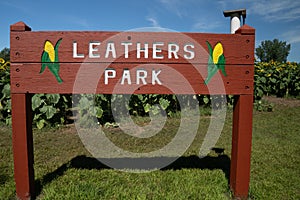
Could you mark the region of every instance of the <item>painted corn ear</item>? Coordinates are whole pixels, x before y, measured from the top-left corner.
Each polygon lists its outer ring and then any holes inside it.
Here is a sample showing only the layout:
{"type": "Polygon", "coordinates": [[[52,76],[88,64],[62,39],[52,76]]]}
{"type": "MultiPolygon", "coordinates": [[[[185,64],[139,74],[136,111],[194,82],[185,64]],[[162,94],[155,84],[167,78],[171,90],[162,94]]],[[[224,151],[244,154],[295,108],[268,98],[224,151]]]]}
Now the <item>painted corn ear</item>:
{"type": "Polygon", "coordinates": [[[44,48],[41,59],[42,63],[41,62],[41,67],[40,74],[43,73],[47,66],[50,71],[55,77],[58,83],[62,83],[63,82],[59,75],[60,65],[59,67],[58,54],[58,48],[62,40],[62,39],[63,38],[59,39],[55,45],[55,46],[48,40],[46,40],[44,44],[44,48]]]}
{"type": "Polygon", "coordinates": [[[45,43],[44,47],[44,51],[48,53],[49,58],[51,62],[54,62],[55,60],[55,52],[53,44],[49,41],[47,40],[45,43]]]}
{"type": "Polygon", "coordinates": [[[222,57],[223,53],[223,47],[221,43],[219,41],[215,46],[213,50],[213,56],[212,54],[213,62],[214,64],[218,64],[219,59],[221,55],[222,57]]]}
{"type": "Polygon", "coordinates": [[[223,53],[224,51],[221,42],[218,42],[213,49],[211,45],[207,40],[206,43],[208,47],[209,53],[208,63],[207,70],[208,68],[208,73],[207,77],[204,82],[207,85],[210,81],[212,77],[216,74],[218,70],[222,70],[221,71],[224,76],[227,76],[225,69],[225,57],[223,53]]]}

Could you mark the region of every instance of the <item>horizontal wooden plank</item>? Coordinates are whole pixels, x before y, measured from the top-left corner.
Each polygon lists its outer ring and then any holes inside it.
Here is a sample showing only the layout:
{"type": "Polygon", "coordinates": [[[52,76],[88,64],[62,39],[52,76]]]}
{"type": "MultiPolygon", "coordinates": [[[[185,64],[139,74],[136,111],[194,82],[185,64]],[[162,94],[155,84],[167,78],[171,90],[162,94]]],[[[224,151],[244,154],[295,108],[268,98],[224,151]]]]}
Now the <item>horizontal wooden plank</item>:
{"type": "Polygon", "coordinates": [[[226,64],[253,64],[254,60],[254,51],[255,35],[229,34],[188,33],[164,32],[121,32],[83,31],[65,31],[37,32],[26,31],[22,32],[11,32],[11,63],[34,63],[41,62],[42,53],[44,48],[45,41],[49,40],[54,46],[59,39],[62,39],[58,51],[59,62],[76,62],[80,63],[85,62],[120,62],[143,63],[194,63],[205,64],[208,60],[208,48],[206,42],[208,42],[214,47],[218,42],[222,42],[226,64]],[[144,49],[148,49],[148,58],[144,58],[145,54],[144,49]],[[178,58],[172,53],[169,54],[170,50],[176,51],[178,58]],[[128,48],[128,58],[126,58],[126,48],[128,48]],[[140,43],[140,50],[138,50],[138,43],[140,43]],[[114,49],[116,53],[115,58],[113,54],[114,49]],[[191,51],[194,52],[194,58],[191,54],[191,51]],[[96,57],[100,54],[100,58],[90,58],[96,57]],[[140,59],[137,54],[140,52],[140,59]],[[90,51],[92,49],[95,51],[90,51]]]}
{"type": "Polygon", "coordinates": [[[227,74],[226,78],[219,70],[213,77],[207,85],[203,83],[207,76],[207,65],[199,64],[145,64],[123,63],[60,63],[60,70],[58,74],[62,81],[60,84],[54,75],[47,67],[43,73],[40,73],[41,63],[33,63],[29,64],[11,64],[11,92],[14,93],[95,93],[112,94],[148,94],[152,93],[167,94],[253,94],[253,83],[254,69],[253,65],[227,65],[225,68],[227,74]]]}

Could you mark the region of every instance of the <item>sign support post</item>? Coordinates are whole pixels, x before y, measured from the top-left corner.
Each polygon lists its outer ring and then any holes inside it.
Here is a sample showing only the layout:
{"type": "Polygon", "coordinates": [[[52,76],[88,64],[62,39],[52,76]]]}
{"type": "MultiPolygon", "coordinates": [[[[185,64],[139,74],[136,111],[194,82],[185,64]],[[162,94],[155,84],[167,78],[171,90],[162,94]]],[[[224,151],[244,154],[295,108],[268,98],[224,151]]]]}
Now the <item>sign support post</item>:
{"type": "Polygon", "coordinates": [[[248,195],[250,176],[251,149],[252,128],[253,95],[240,95],[235,97],[233,116],[232,139],[231,165],[230,168],[230,187],[235,197],[236,196],[247,200],[248,195]]]}
{"type": "MultiPolygon", "coordinates": [[[[231,163],[230,170],[230,187],[235,197],[238,197],[243,199],[247,199],[249,190],[250,176],[251,155],[252,137],[253,113],[253,90],[251,95],[241,95],[235,96],[234,106],[233,110],[232,139],[231,163]]],[[[248,27],[249,28],[239,29],[234,34],[249,35],[255,35],[255,30],[248,27]]],[[[254,46],[253,49],[254,52],[254,46]]]]}
{"type": "Polygon", "coordinates": [[[33,164],[34,160],[33,153],[33,142],[32,131],[31,98],[31,94],[11,94],[12,108],[12,140],[14,156],[14,170],[17,196],[21,199],[27,199],[33,196],[34,192],[34,169],[33,164]]]}
{"type": "MultiPolygon", "coordinates": [[[[31,94],[27,93],[17,93],[11,92],[12,110],[12,143],[13,147],[14,169],[14,174],[15,178],[16,188],[17,197],[21,199],[29,199],[34,196],[34,165],[33,167],[34,159],[33,146],[32,123],[31,94]]],[[[21,22],[11,25],[10,30],[12,32],[22,32],[31,31],[31,28],[25,24],[21,22]]],[[[20,53],[16,51],[16,55],[20,55],[20,53]]],[[[12,65],[20,65],[12,63],[12,65]]],[[[21,38],[15,38],[18,40],[21,38]]]]}

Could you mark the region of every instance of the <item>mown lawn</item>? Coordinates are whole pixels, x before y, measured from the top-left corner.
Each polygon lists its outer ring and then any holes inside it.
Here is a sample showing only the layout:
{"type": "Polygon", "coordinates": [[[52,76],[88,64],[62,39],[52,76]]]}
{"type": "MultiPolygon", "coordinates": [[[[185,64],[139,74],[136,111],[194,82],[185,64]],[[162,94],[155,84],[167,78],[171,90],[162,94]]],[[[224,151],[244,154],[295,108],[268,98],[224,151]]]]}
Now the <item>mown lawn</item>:
{"type": "MultiPolygon", "coordinates": [[[[145,173],[129,173],[110,169],[97,161],[84,147],[73,126],[65,127],[60,129],[43,131],[34,130],[35,172],[37,195],[37,199],[145,199],[228,199],[231,195],[228,184],[231,144],[231,114],[229,110],[226,121],[221,137],[215,147],[226,149],[224,155],[218,155],[213,151],[206,157],[201,159],[197,156],[210,119],[206,116],[200,119],[199,131],[192,145],[184,155],[168,167],[156,171],[145,173]]],[[[254,121],[250,193],[250,199],[300,199],[300,106],[290,105],[276,105],[274,112],[254,112],[254,121]]],[[[11,130],[3,125],[0,129],[0,199],[15,199],[15,189],[13,175],[13,168],[11,142],[11,130]]],[[[172,137],[180,122],[178,116],[168,120],[160,136],[150,142],[164,144],[172,137]]],[[[142,140],[134,140],[124,136],[118,128],[109,128],[104,130],[111,140],[123,144],[132,144],[145,146],[142,140]]],[[[142,125],[147,120],[137,119],[142,125]]],[[[150,144],[148,148],[154,148],[150,144]]]]}

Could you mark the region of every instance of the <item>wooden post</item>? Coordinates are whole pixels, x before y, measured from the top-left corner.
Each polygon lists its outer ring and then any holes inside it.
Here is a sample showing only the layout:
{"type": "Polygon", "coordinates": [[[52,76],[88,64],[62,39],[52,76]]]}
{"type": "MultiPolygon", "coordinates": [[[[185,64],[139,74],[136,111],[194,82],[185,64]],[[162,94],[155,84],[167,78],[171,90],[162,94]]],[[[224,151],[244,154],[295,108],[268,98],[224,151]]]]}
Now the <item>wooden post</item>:
{"type": "MultiPolygon", "coordinates": [[[[34,198],[34,169],[33,164],[34,160],[33,153],[32,121],[31,98],[31,94],[27,93],[15,93],[13,89],[11,92],[12,110],[12,139],[14,162],[14,174],[16,186],[16,192],[17,198],[22,200],[34,198]]],[[[11,32],[20,32],[31,31],[31,28],[22,22],[18,22],[10,27],[11,32]]],[[[11,59],[13,54],[19,56],[18,48],[12,42],[12,40],[20,40],[19,36],[14,37],[16,38],[11,38],[11,59]]],[[[17,88],[21,84],[17,83],[17,88]]],[[[14,65],[12,62],[11,69],[14,65]]]]}
{"type": "Polygon", "coordinates": [[[232,144],[231,160],[230,177],[230,185],[232,192],[233,190],[234,197],[241,199],[247,199],[249,190],[250,173],[251,149],[252,127],[253,99],[253,95],[240,95],[236,96],[233,114],[232,144]]]}
{"type": "MultiPolygon", "coordinates": [[[[247,86],[251,93],[252,94],[241,94],[235,97],[233,113],[232,141],[231,163],[230,170],[230,187],[232,191],[235,198],[240,199],[247,199],[248,197],[250,178],[251,151],[252,137],[253,106],[253,89],[254,79],[252,76],[252,84],[247,86]]],[[[255,31],[256,30],[246,24],[239,29],[234,33],[240,35],[245,36],[246,43],[249,47],[245,55],[246,59],[253,60],[253,64],[251,64],[254,69],[254,51],[255,31]]]]}
{"type": "Polygon", "coordinates": [[[12,135],[13,133],[12,141],[13,145],[14,165],[14,174],[16,185],[16,194],[19,199],[29,199],[34,196],[34,171],[33,164],[34,160],[33,157],[33,149],[32,126],[31,103],[31,94],[11,94],[12,106],[12,135]]]}

